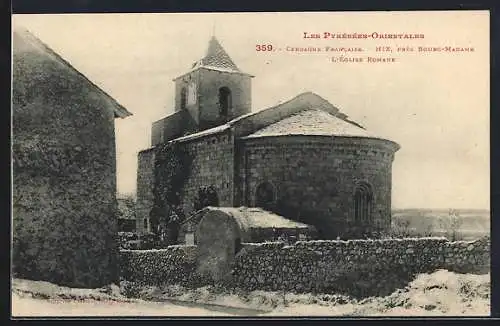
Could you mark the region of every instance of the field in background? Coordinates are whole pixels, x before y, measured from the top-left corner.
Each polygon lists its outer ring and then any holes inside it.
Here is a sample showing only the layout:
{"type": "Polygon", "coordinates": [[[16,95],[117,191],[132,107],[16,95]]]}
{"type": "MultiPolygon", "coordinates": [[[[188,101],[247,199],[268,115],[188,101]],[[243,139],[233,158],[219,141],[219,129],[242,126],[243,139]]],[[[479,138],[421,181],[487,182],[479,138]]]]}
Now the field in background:
{"type": "Polygon", "coordinates": [[[453,210],[439,209],[394,209],[392,212],[392,225],[395,232],[410,236],[444,236],[448,238],[455,236],[455,240],[474,240],[490,234],[490,211],[477,209],[457,209],[453,210]]]}

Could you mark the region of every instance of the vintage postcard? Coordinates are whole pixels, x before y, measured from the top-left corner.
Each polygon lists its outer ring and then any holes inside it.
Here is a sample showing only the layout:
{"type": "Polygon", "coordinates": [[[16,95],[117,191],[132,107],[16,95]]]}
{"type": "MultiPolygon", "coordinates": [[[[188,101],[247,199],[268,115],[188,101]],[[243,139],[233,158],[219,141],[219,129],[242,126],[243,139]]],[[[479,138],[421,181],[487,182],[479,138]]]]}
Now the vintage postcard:
{"type": "Polygon", "coordinates": [[[389,11],[381,12],[323,12],[13,15],[12,50],[12,317],[91,316],[141,317],[148,316],[289,316],[366,317],[377,316],[490,316],[490,290],[489,11],[389,11]]]}

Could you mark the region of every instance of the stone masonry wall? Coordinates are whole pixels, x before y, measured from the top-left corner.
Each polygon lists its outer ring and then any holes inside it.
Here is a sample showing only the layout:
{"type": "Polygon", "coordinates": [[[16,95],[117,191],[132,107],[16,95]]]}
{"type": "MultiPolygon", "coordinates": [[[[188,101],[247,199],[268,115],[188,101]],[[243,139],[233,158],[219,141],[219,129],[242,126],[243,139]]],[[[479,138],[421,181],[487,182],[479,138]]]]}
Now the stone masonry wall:
{"type": "MultiPolygon", "coordinates": [[[[233,139],[229,131],[185,141],[181,143],[194,158],[191,166],[190,175],[185,184],[181,193],[184,213],[188,215],[194,212],[194,201],[198,193],[199,188],[205,186],[214,186],[217,192],[220,206],[233,206],[233,178],[234,174],[233,143],[233,139]]],[[[139,233],[144,232],[143,226],[144,219],[148,219],[153,203],[154,167],[154,149],[149,149],[139,153],[138,159],[137,204],[137,229],[139,233]]]]}
{"type": "Polygon", "coordinates": [[[172,284],[180,284],[190,286],[194,286],[201,283],[200,278],[196,273],[196,246],[182,246],[177,245],[171,246],[164,249],[154,250],[121,250],[119,255],[120,277],[124,280],[141,284],[149,285],[172,284]]]}
{"type": "MultiPolygon", "coordinates": [[[[288,246],[281,242],[251,243],[243,243],[231,266],[231,279],[224,284],[246,290],[255,290],[330,293],[341,293],[361,297],[386,295],[405,286],[419,273],[432,273],[440,268],[459,273],[488,273],[490,266],[490,243],[488,238],[469,242],[465,241],[451,242],[443,238],[420,238],[413,239],[358,240],[340,241],[300,241],[288,246]]],[[[198,251],[196,246],[171,246],[166,249],[158,250],[121,250],[120,255],[120,267],[122,279],[147,285],[180,284],[191,287],[213,284],[213,280],[200,276],[196,271],[197,257],[198,251]]]]}
{"type": "Polygon", "coordinates": [[[154,166],[155,154],[154,149],[150,149],[139,152],[138,157],[137,189],[136,214],[136,229],[138,233],[143,233],[149,231],[144,226],[144,221],[146,218],[146,226],[148,225],[149,215],[153,205],[154,166]]]}
{"type": "Polygon", "coordinates": [[[199,188],[203,186],[214,186],[217,192],[219,202],[219,206],[225,206],[229,207],[233,206],[233,185],[234,165],[233,152],[234,144],[232,134],[228,131],[187,141],[183,143],[194,158],[191,167],[190,175],[183,188],[182,195],[184,213],[187,214],[194,212],[194,201],[198,193],[199,188]]]}
{"type": "Polygon", "coordinates": [[[199,105],[198,94],[196,94],[196,101],[194,102],[189,101],[189,97],[188,90],[189,86],[196,85],[196,92],[200,81],[201,73],[200,69],[192,72],[179,77],[174,80],[175,86],[174,111],[177,112],[182,110],[181,105],[181,92],[183,88],[186,90],[186,99],[185,108],[190,114],[194,121],[196,125],[199,123],[199,105]]]}
{"type": "Polygon", "coordinates": [[[243,74],[224,72],[202,68],[175,79],[175,111],[181,110],[181,91],[183,88],[188,89],[190,85],[196,87],[196,102],[186,102],[186,108],[189,112],[198,126],[198,130],[203,130],[225,122],[220,119],[219,112],[219,89],[222,87],[228,87],[231,91],[232,104],[229,113],[227,121],[251,111],[251,77],[243,74]]]}
{"type": "Polygon", "coordinates": [[[299,136],[268,137],[244,141],[244,148],[239,163],[240,195],[244,205],[255,206],[255,190],[261,182],[270,182],[276,190],[276,211],[286,217],[316,226],[322,238],[334,239],[338,236],[348,238],[353,231],[366,230],[382,230],[390,228],[391,190],[391,168],[394,155],[390,147],[384,140],[329,137],[299,136]],[[373,190],[374,197],[372,210],[373,224],[354,225],[354,193],[358,182],[368,182],[373,190]]]}
{"type": "Polygon", "coordinates": [[[12,126],[13,182],[12,205],[13,231],[13,270],[20,277],[48,281],[63,285],[78,287],[97,287],[117,281],[117,257],[116,174],[114,118],[113,105],[108,98],[75,71],[42,46],[34,42],[26,42],[15,33],[13,37],[13,117],[12,126]]]}
{"type": "Polygon", "coordinates": [[[151,130],[151,145],[154,146],[165,142],[177,137],[181,136],[184,130],[185,125],[184,120],[186,115],[181,112],[177,112],[174,114],[172,114],[160,120],[153,122],[151,130]]]}
{"type": "Polygon", "coordinates": [[[200,85],[198,91],[199,108],[201,129],[226,122],[220,119],[219,112],[219,100],[218,95],[220,87],[227,87],[231,90],[232,103],[227,121],[252,111],[251,110],[251,78],[245,75],[221,72],[204,69],[200,70],[200,85]]]}
{"type": "Polygon", "coordinates": [[[250,290],[260,289],[273,291],[286,290],[300,292],[346,293],[360,296],[389,294],[397,288],[402,288],[418,273],[428,273],[442,268],[461,273],[471,272],[482,273],[489,271],[490,259],[489,240],[484,239],[471,242],[450,242],[446,239],[422,238],[416,239],[367,240],[331,241],[315,241],[299,242],[291,246],[286,246],[282,243],[243,244],[243,249],[236,255],[233,271],[233,282],[240,287],[250,290]]]}

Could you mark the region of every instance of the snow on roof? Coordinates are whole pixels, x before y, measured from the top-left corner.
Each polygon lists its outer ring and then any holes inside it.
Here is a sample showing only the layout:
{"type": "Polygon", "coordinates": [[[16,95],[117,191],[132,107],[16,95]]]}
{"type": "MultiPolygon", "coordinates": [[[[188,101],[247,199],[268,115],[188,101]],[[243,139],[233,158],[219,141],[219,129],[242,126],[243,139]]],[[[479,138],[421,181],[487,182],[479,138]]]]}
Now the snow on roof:
{"type": "Polygon", "coordinates": [[[280,111],[282,107],[289,105],[300,107],[305,102],[315,101],[315,103],[324,102],[329,105],[330,105],[332,109],[342,116],[346,116],[347,115],[338,112],[338,110],[325,100],[317,95],[311,92],[306,92],[300,94],[289,100],[283,103],[270,107],[266,108],[262,110],[248,113],[237,117],[233,119],[222,125],[205,130],[181,137],[177,138],[171,141],[184,141],[194,139],[208,135],[215,134],[230,128],[236,124],[240,123],[245,120],[253,117],[257,117],[273,111],[280,111]]]}
{"type": "Polygon", "coordinates": [[[292,98],[285,101],[281,101],[277,104],[257,111],[250,112],[246,114],[240,116],[228,122],[230,124],[234,124],[246,119],[256,116],[262,115],[268,112],[274,111],[278,111],[282,108],[287,106],[291,106],[299,109],[307,105],[311,106],[314,105],[319,105],[326,109],[326,111],[330,111],[333,112],[340,117],[345,118],[348,116],[341,112],[334,106],[329,102],[317,94],[311,91],[307,91],[299,94],[292,98]]]}
{"type": "Polygon", "coordinates": [[[224,124],[219,126],[208,129],[195,133],[173,139],[172,142],[183,141],[185,141],[198,138],[204,136],[215,134],[221,132],[230,128],[230,125],[226,124],[224,124]]]}
{"type": "Polygon", "coordinates": [[[243,138],[251,138],[277,136],[292,135],[310,135],[327,136],[362,137],[378,138],[364,129],[337,117],[323,110],[317,109],[310,109],[299,112],[261,129],[243,138]]]}
{"type": "Polygon", "coordinates": [[[245,139],[276,136],[297,135],[320,136],[355,137],[374,138],[376,139],[387,140],[384,138],[373,134],[369,132],[362,126],[355,122],[349,120],[346,114],[342,113],[330,103],[315,93],[309,92],[305,92],[283,103],[255,112],[251,112],[235,118],[222,125],[174,139],[173,141],[185,141],[209,135],[216,134],[235,127],[251,125],[253,129],[247,130],[242,133],[236,132],[236,136],[245,139]]]}
{"type": "Polygon", "coordinates": [[[258,208],[238,207],[240,208],[226,207],[214,207],[209,209],[211,210],[220,211],[228,214],[232,216],[242,228],[246,229],[259,228],[302,228],[300,229],[312,228],[312,226],[302,223],[293,221],[271,212],[258,208]]]}

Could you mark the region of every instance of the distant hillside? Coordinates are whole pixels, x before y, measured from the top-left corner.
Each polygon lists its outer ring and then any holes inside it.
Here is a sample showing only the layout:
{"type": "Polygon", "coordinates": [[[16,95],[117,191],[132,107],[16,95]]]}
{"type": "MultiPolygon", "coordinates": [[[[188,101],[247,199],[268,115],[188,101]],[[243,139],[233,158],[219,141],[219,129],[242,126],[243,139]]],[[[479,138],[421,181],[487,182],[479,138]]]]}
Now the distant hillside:
{"type": "MultiPolygon", "coordinates": [[[[415,208],[397,209],[397,208],[392,210],[393,214],[396,213],[403,213],[407,214],[414,213],[427,213],[444,214],[448,214],[450,210],[451,209],[425,209],[415,208]]],[[[490,214],[490,210],[486,209],[452,209],[452,210],[461,214],[471,215],[472,214],[480,216],[488,216],[488,218],[490,214]]]]}
{"type": "Polygon", "coordinates": [[[491,215],[489,210],[479,209],[455,209],[451,210],[445,209],[394,209],[392,212],[392,221],[393,229],[403,232],[407,232],[413,235],[442,235],[446,236],[453,232],[457,234],[458,238],[467,240],[481,237],[490,233],[490,221],[491,215]]]}

